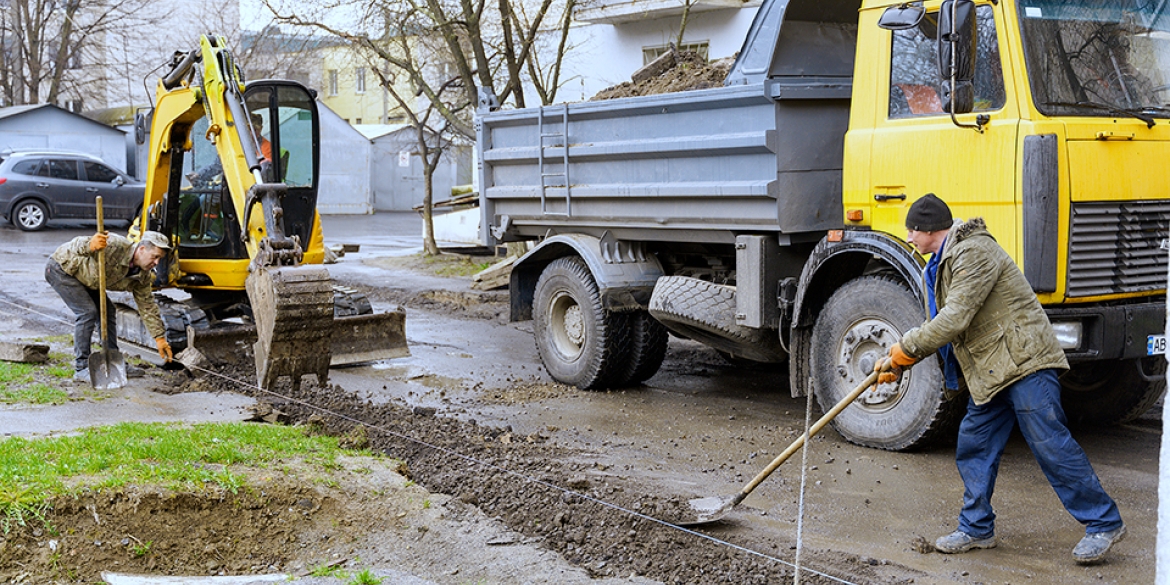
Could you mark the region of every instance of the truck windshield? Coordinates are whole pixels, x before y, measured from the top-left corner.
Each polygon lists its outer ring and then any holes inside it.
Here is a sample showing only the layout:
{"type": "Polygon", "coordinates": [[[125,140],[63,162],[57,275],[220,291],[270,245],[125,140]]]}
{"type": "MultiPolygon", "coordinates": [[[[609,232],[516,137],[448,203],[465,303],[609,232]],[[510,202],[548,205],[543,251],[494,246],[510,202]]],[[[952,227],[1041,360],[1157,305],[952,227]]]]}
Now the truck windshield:
{"type": "Polygon", "coordinates": [[[1019,5],[1029,79],[1037,109],[1047,115],[1072,116],[1126,116],[1138,118],[1152,123],[1152,118],[1170,118],[1170,48],[1170,18],[1167,14],[1168,0],[1112,0],[1100,1],[1026,0],[1019,5]]]}

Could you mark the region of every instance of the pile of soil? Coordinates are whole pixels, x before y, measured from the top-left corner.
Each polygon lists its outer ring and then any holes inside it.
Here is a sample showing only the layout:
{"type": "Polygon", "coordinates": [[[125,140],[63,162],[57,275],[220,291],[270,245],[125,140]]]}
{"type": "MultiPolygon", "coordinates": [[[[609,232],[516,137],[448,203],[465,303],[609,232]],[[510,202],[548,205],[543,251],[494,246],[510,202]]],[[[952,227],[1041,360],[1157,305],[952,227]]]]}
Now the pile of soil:
{"type": "Polygon", "coordinates": [[[710,63],[696,52],[686,51],[678,54],[675,58],[674,65],[660,74],[640,82],[629,81],[603,90],[589,100],[594,101],[704,89],[722,86],[727,75],[734,62],[734,58],[723,58],[710,63]]]}

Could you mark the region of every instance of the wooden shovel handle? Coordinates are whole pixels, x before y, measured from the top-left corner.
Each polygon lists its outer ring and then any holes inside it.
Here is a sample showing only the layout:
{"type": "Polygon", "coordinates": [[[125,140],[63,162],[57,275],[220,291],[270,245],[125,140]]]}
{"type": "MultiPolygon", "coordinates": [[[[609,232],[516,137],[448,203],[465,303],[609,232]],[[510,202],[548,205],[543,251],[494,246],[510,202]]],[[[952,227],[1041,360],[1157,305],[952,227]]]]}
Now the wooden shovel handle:
{"type": "MultiPolygon", "coordinates": [[[[99,279],[99,298],[101,327],[100,330],[103,350],[108,349],[107,315],[106,294],[105,247],[98,251],[99,279]]],[[[102,197],[98,195],[95,199],[97,222],[97,232],[102,233],[104,229],[102,197]]]]}
{"type": "MultiPolygon", "coordinates": [[[[879,374],[875,371],[868,376],[861,384],[843,398],[811,426],[808,431],[807,436],[814,436],[864,392],[876,382],[879,374]]],[[[768,477],[782,464],[802,447],[806,440],[806,434],[802,434],[794,441],[748,484],[741,490],[739,500],[751,493],[756,487],[768,477]]]]}

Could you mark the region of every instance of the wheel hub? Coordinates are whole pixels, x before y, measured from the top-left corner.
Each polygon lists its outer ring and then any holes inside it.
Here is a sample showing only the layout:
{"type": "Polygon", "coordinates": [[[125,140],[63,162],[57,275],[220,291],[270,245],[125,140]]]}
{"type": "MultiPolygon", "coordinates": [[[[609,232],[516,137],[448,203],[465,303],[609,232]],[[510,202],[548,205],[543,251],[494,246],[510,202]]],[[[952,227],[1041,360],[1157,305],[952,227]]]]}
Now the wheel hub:
{"type": "Polygon", "coordinates": [[[25,227],[39,225],[42,220],[42,216],[39,209],[34,206],[25,206],[20,209],[19,216],[19,220],[25,227]]]}
{"type": "MultiPolygon", "coordinates": [[[[838,374],[845,386],[852,388],[864,381],[873,371],[878,361],[888,355],[889,347],[900,340],[900,333],[887,322],[876,319],[865,319],[854,324],[841,339],[836,368],[838,374]]],[[[903,376],[899,381],[875,385],[863,393],[856,401],[862,406],[881,410],[893,406],[901,396],[908,376],[903,376]]]]}
{"type": "Polygon", "coordinates": [[[553,299],[549,306],[549,321],[556,349],[563,355],[571,359],[579,355],[582,351],[586,335],[584,317],[581,307],[572,296],[565,292],[560,292],[553,299]]]}

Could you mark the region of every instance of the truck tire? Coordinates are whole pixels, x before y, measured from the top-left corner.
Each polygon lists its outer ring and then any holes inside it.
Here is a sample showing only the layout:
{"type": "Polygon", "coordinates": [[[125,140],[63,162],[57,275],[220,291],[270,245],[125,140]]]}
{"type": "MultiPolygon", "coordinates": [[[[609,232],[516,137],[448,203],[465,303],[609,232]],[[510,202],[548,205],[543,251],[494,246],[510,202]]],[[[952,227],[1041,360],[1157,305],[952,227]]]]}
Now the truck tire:
{"type": "Polygon", "coordinates": [[[780,344],[778,332],[774,330],[748,328],[738,325],[735,318],[736,311],[735,288],[685,276],[663,276],[657,280],[649,305],[649,313],[675,333],[736,357],[759,362],[773,363],[785,361],[786,354],[780,344]]]}
{"type": "Polygon", "coordinates": [[[557,381],[584,389],[599,389],[621,384],[627,373],[623,359],[628,351],[627,315],[610,312],[603,307],[599,290],[585,262],[577,257],[564,257],[553,261],[544,269],[536,284],[534,295],[534,333],[538,353],[549,374],[557,381]]]}
{"type": "MultiPolygon", "coordinates": [[[[872,371],[877,360],[887,355],[889,347],[900,340],[904,332],[924,321],[923,305],[902,282],[888,276],[871,275],[852,279],[832,294],[820,314],[812,334],[812,377],[817,398],[822,410],[827,411],[865,379],[872,371]]],[[[932,356],[905,371],[900,381],[881,385],[866,392],[832,421],[833,428],[849,441],[861,445],[890,450],[905,450],[953,439],[966,404],[966,396],[948,400],[943,392],[944,380],[938,359],[932,356]]]]}
{"type": "Polygon", "coordinates": [[[1148,411],[1166,391],[1166,361],[1160,356],[1123,360],[1108,360],[1078,363],[1061,376],[1062,403],[1070,425],[1106,425],[1130,422],[1148,411]]]}
{"type": "Polygon", "coordinates": [[[620,377],[619,385],[637,386],[652,377],[660,368],[666,353],[668,342],[668,330],[650,315],[648,311],[641,310],[627,315],[629,337],[628,356],[624,363],[624,372],[620,377]]]}

